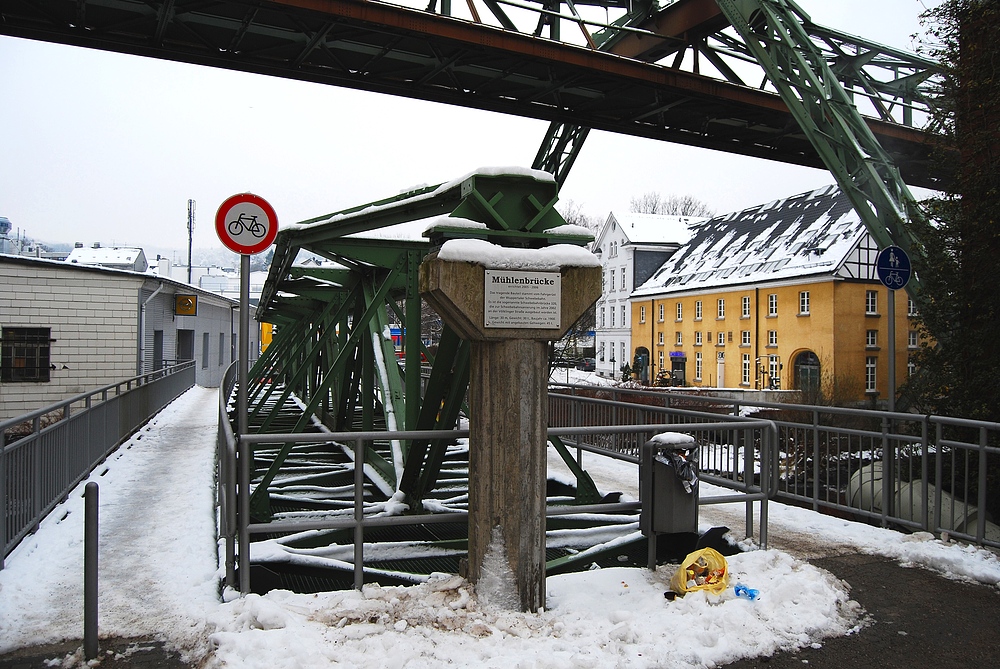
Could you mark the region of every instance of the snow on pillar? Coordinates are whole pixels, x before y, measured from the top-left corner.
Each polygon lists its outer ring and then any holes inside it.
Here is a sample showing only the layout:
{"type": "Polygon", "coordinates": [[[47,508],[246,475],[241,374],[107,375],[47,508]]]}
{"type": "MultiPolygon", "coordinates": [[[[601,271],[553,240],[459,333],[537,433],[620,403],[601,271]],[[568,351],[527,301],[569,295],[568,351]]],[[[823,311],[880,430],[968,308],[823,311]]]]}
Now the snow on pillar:
{"type": "Polygon", "coordinates": [[[470,424],[469,486],[469,545],[466,575],[485,603],[534,612],[545,605],[545,530],[548,358],[547,341],[558,339],[601,294],[601,269],[595,256],[579,246],[559,245],[536,249],[510,249],[479,240],[451,240],[425,259],[420,269],[420,293],[462,337],[472,342],[469,394],[470,424]]]}

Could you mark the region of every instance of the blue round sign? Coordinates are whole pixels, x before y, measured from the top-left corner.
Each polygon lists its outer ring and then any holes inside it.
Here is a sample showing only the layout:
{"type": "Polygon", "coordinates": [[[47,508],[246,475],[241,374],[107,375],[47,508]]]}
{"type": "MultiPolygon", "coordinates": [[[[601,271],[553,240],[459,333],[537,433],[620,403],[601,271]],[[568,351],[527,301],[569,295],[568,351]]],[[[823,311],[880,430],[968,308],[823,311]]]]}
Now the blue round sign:
{"type": "Polygon", "coordinates": [[[890,246],[879,252],[876,263],[876,272],[881,283],[891,290],[904,288],[908,282],[911,274],[911,266],[909,256],[898,246],[890,246]]]}

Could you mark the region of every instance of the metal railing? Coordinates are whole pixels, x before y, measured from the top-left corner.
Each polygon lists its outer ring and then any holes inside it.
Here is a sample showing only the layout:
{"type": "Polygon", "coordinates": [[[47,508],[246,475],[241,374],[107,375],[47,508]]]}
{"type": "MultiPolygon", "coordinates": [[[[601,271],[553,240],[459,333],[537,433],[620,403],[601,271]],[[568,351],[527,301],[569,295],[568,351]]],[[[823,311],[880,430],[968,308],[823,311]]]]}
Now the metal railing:
{"type": "MultiPolygon", "coordinates": [[[[1000,507],[996,497],[1000,492],[1000,424],[939,416],[725,398],[674,391],[648,391],[559,384],[550,393],[550,416],[580,425],[610,417],[613,422],[649,422],[663,410],[682,419],[717,420],[724,414],[735,416],[751,414],[771,419],[777,427],[774,491],[779,499],[822,512],[849,516],[886,527],[929,532],[992,547],[1000,547],[1000,528],[993,524],[987,510],[1000,507]]],[[[637,444],[619,439],[599,445],[617,452],[633,453],[637,444]]],[[[702,469],[711,471],[711,462],[702,461],[702,469]]]]}
{"type": "MultiPolygon", "coordinates": [[[[367,528],[467,521],[468,512],[405,515],[366,515],[363,501],[365,449],[374,441],[424,439],[459,439],[468,437],[468,430],[345,432],[234,435],[228,410],[233,394],[235,373],[231,367],[220,390],[219,453],[221,535],[225,545],[226,585],[246,593],[250,591],[249,546],[250,536],[348,528],[354,530],[354,586],[361,589],[364,577],[364,533],[367,528]],[[286,519],[263,523],[251,523],[249,509],[252,453],[255,445],[277,443],[313,444],[320,443],[353,444],[354,470],[354,502],[351,514],[310,519],[286,519]]],[[[587,446],[585,441],[596,433],[615,436],[630,443],[643,443],[655,434],[667,431],[685,432],[699,436],[712,433],[721,446],[726,443],[727,468],[720,468],[721,458],[717,459],[715,474],[702,478],[737,492],[732,495],[708,496],[699,499],[699,505],[733,503],[745,503],[747,537],[754,535],[753,503],[760,504],[760,543],[766,546],[767,499],[773,495],[773,455],[777,429],[770,421],[724,417],[710,422],[693,420],[696,416],[687,416],[690,420],[658,421],[648,424],[550,427],[547,434],[596,453],[638,463],[637,458],[587,446]],[[758,477],[745,476],[743,472],[756,472],[758,477]]],[[[555,506],[546,509],[549,516],[583,513],[634,513],[641,509],[641,502],[555,506]]]]}
{"type": "Polygon", "coordinates": [[[193,360],[105,386],[15,418],[0,422],[0,545],[0,570],[6,557],[24,537],[34,531],[45,516],[112,451],[163,407],[195,384],[195,370],[193,360]]]}

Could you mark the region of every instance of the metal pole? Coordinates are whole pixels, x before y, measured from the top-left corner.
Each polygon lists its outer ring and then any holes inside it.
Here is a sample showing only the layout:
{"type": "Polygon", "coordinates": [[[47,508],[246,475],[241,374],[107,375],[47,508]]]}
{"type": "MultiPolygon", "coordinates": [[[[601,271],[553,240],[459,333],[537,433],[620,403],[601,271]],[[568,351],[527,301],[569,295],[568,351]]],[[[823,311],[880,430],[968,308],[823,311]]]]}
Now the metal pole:
{"type": "Polygon", "coordinates": [[[363,587],[363,532],[364,472],[364,460],[365,442],[359,439],[355,441],[354,482],[354,517],[356,524],[354,530],[354,588],[360,591],[363,587]]]}
{"type": "Polygon", "coordinates": [[[85,510],[84,577],[84,651],[87,660],[95,659],[99,652],[98,623],[98,483],[90,482],[85,485],[85,510]]]}
{"type": "Polygon", "coordinates": [[[888,289],[888,355],[889,359],[888,372],[889,395],[888,396],[888,412],[895,412],[896,402],[896,347],[895,324],[896,317],[895,306],[895,289],[888,289]]]}
{"type": "Polygon", "coordinates": [[[250,461],[252,457],[252,446],[241,439],[248,431],[247,397],[249,345],[249,297],[250,259],[249,255],[243,254],[241,258],[239,344],[237,403],[239,447],[239,468],[240,472],[238,495],[240,501],[239,528],[239,544],[238,551],[240,592],[247,595],[250,591],[249,558],[249,539],[246,528],[249,524],[250,476],[250,461]]]}
{"type": "Polygon", "coordinates": [[[239,502],[238,527],[238,571],[240,592],[244,595],[250,593],[249,556],[249,532],[248,534],[250,501],[249,483],[250,477],[250,462],[252,450],[252,445],[241,439],[238,443],[239,455],[238,493],[237,498],[239,502]]]}
{"type": "Polygon", "coordinates": [[[238,430],[241,435],[246,434],[248,425],[247,400],[249,345],[249,295],[250,273],[250,256],[243,254],[241,258],[240,295],[239,353],[239,374],[237,394],[238,410],[238,430]]]}

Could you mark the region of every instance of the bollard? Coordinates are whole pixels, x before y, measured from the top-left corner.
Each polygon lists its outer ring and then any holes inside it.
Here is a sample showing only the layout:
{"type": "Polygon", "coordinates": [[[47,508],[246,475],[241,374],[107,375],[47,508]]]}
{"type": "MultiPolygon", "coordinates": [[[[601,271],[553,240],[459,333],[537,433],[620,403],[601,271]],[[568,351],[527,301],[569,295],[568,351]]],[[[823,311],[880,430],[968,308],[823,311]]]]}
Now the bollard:
{"type": "Polygon", "coordinates": [[[85,511],[84,580],[84,651],[86,660],[96,659],[99,651],[98,626],[98,483],[90,482],[85,485],[85,511]]]}

